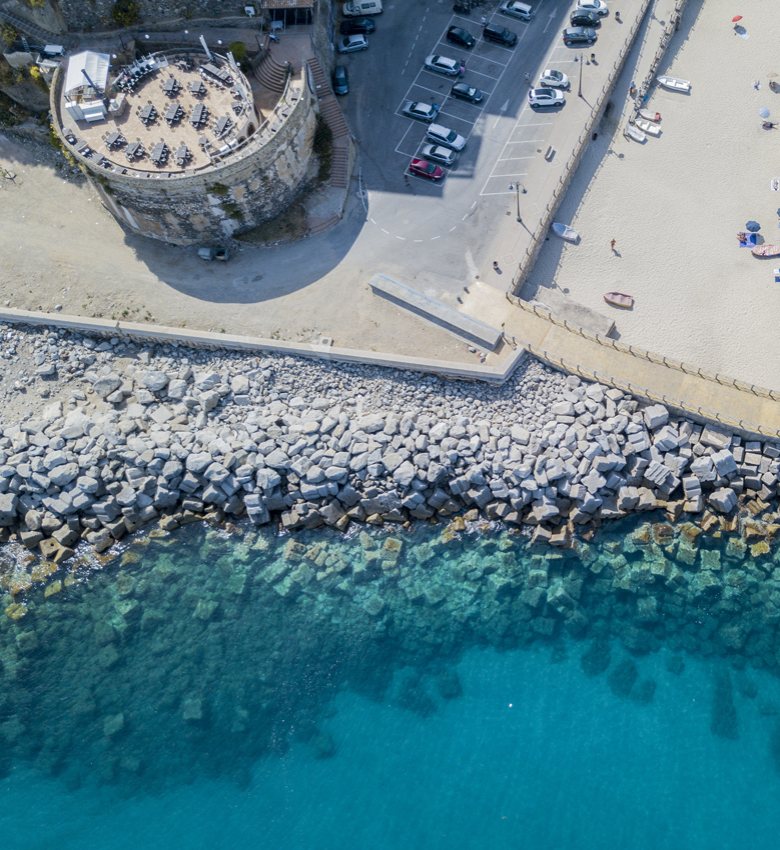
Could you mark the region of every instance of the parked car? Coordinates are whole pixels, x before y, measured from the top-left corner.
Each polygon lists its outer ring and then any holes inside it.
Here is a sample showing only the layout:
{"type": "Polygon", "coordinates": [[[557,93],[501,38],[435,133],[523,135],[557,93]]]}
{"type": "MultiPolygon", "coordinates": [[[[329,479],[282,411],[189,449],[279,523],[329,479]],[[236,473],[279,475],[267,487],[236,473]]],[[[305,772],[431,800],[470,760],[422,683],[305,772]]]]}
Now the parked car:
{"type": "Polygon", "coordinates": [[[469,31],[457,26],[450,26],[446,33],[446,40],[450,42],[466,49],[472,49],[476,43],[476,38],[469,31]]]}
{"type": "Polygon", "coordinates": [[[563,30],[562,36],[564,44],[568,46],[593,45],[597,40],[598,36],[594,29],[583,27],[570,27],[563,30]]]}
{"type": "Polygon", "coordinates": [[[517,34],[496,24],[489,23],[483,29],[483,37],[485,40],[500,44],[507,47],[514,47],[518,39],[517,34]]]}
{"type": "Polygon", "coordinates": [[[334,69],[332,77],[333,88],[335,95],[345,95],[349,93],[349,80],[347,66],[337,65],[334,69]]]}
{"type": "Polygon", "coordinates": [[[476,104],[481,102],[484,97],[484,92],[477,88],[461,82],[453,85],[450,91],[451,96],[476,104]]]}
{"type": "Polygon", "coordinates": [[[457,76],[463,73],[465,69],[465,64],[460,60],[453,59],[449,57],[434,54],[427,57],[424,62],[425,69],[448,76],[457,76]]]}
{"type": "Polygon", "coordinates": [[[429,144],[425,144],[421,149],[421,153],[424,158],[428,160],[440,163],[444,165],[451,166],[456,162],[457,154],[453,151],[441,145],[429,144]]]}
{"type": "Polygon", "coordinates": [[[435,181],[442,179],[445,174],[444,170],[439,166],[424,159],[415,157],[410,161],[409,170],[411,174],[435,181]]]}
{"type": "Polygon", "coordinates": [[[431,103],[433,104],[417,101],[407,101],[403,104],[401,112],[406,116],[418,120],[426,122],[431,122],[435,120],[440,110],[440,104],[431,103]]]}
{"type": "Polygon", "coordinates": [[[533,19],[534,11],[530,5],[520,0],[506,0],[502,2],[498,9],[500,13],[522,21],[529,22],[533,19]]]}
{"type": "Polygon", "coordinates": [[[382,0],[349,0],[349,2],[345,2],[342,7],[342,14],[346,17],[356,17],[381,14],[383,10],[382,0]]]}
{"type": "Polygon", "coordinates": [[[601,17],[594,11],[577,9],[570,14],[570,25],[580,27],[599,28],[601,25],[601,17]]]}
{"type": "Polygon", "coordinates": [[[528,96],[529,105],[533,108],[548,107],[556,107],[565,105],[565,97],[563,93],[556,89],[544,88],[529,89],[528,96]]]}
{"type": "Polygon", "coordinates": [[[374,32],[376,28],[375,22],[371,18],[365,17],[350,19],[342,21],[340,25],[340,33],[344,35],[359,34],[369,34],[374,32]]]}
{"type": "Polygon", "coordinates": [[[607,3],[603,0],[578,0],[577,9],[589,10],[595,12],[601,16],[607,16],[609,11],[607,3]]]}
{"type": "Polygon", "coordinates": [[[459,152],[465,147],[466,139],[458,134],[452,129],[436,124],[431,124],[426,133],[426,139],[436,144],[441,145],[459,152]]]}
{"type": "Polygon", "coordinates": [[[337,51],[340,53],[351,53],[367,49],[368,45],[368,41],[366,37],[358,34],[341,37],[337,43],[337,51]]]}
{"type": "Polygon", "coordinates": [[[539,85],[564,90],[570,89],[570,80],[566,74],[556,69],[545,69],[540,76],[539,81],[539,85]]]}

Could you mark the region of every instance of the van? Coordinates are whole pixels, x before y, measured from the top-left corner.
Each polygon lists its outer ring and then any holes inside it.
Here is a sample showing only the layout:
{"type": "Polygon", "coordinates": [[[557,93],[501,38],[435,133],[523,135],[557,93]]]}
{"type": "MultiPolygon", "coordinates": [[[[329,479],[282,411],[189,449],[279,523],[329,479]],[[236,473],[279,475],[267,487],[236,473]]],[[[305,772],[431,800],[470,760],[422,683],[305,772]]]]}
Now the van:
{"type": "Polygon", "coordinates": [[[454,130],[438,124],[434,123],[428,126],[426,134],[426,139],[433,142],[438,145],[441,145],[457,152],[462,151],[466,143],[466,139],[458,134],[454,130]]]}
{"type": "Polygon", "coordinates": [[[342,5],[343,16],[350,17],[372,15],[377,15],[383,13],[383,7],[382,0],[350,0],[342,5]]]}
{"type": "Polygon", "coordinates": [[[515,33],[496,24],[489,23],[483,29],[483,39],[497,43],[507,47],[514,47],[518,39],[515,33]]]}
{"type": "Polygon", "coordinates": [[[531,5],[520,0],[506,0],[500,6],[498,12],[525,22],[530,22],[534,16],[534,11],[531,5]]]}

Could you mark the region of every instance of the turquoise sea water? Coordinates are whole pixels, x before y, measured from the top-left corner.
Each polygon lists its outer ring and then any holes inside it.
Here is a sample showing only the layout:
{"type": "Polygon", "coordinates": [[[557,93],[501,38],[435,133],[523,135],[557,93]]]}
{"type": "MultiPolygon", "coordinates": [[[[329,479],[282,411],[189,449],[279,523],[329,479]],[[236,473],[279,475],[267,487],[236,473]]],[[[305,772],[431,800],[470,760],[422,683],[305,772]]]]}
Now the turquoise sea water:
{"type": "Polygon", "coordinates": [[[116,563],[47,599],[33,590],[25,618],[0,626],[0,835],[3,848],[377,848],[775,848],[780,824],[780,685],[776,673],[773,553],[753,557],[722,539],[702,542],[695,560],[658,532],[658,546],[636,521],[602,533],[580,554],[528,549],[521,537],[497,531],[451,536],[437,529],[344,538],[320,533],[286,539],[253,533],[242,539],[198,526],[131,548],[123,566],[116,563]]]}

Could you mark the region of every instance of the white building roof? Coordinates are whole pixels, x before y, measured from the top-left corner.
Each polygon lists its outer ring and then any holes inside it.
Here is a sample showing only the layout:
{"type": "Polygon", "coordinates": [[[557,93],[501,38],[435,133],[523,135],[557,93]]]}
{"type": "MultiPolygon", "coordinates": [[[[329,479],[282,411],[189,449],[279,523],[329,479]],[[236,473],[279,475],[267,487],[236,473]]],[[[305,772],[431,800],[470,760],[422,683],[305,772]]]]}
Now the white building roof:
{"type": "Polygon", "coordinates": [[[64,92],[67,96],[72,90],[90,86],[82,71],[86,72],[90,79],[102,92],[107,87],[110,63],[110,55],[88,51],[84,51],[71,56],[68,61],[64,92]]]}

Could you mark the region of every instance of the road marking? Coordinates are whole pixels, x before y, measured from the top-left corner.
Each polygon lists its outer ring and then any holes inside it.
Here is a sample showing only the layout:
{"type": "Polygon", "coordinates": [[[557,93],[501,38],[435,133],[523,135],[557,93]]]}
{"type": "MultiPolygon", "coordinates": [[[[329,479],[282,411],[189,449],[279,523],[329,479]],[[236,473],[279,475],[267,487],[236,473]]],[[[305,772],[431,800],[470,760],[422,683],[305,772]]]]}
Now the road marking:
{"type": "Polygon", "coordinates": [[[406,241],[406,237],[395,234],[395,238],[402,241],[406,241]]]}
{"type": "Polygon", "coordinates": [[[524,140],[514,140],[516,141],[511,140],[507,142],[507,146],[512,145],[518,144],[516,145],[536,143],[545,141],[545,139],[526,139],[524,140]]]}
{"type": "Polygon", "coordinates": [[[546,33],[552,23],[552,22],[556,15],[557,14],[553,11],[549,15],[547,23],[544,28],[542,32],[546,33]]]}
{"type": "Polygon", "coordinates": [[[509,157],[499,158],[496,162],[502,162],[520,160],[530,159],[535,158],[536,154],[532,155],[513,157],[509,157]]]}

